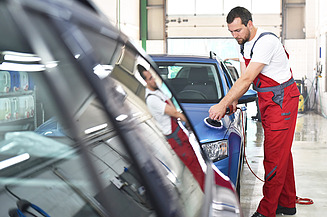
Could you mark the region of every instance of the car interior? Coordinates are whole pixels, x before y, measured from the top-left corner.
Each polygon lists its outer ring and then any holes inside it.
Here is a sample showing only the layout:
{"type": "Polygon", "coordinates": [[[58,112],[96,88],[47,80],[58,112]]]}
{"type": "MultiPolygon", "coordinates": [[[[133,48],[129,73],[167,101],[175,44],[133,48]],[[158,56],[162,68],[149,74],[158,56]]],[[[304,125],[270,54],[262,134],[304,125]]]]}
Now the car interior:
{"type": "Polygon", "coordinates": [[[171,66],[164,64],[160,65],[159,68],[162,74],[164,74],[163,78],[167,83],[168,86],[175,92],[178,99],[182,102],[201,102],[216,101],[221,95],[221,91],[219,86],[217,86],[217,82],[219,85],[218,79],[213,71],[214,67],[210,65],[192,64],[175,64],[171,66]],[[177,68],[179,70],[174,70],[177,68]]]}

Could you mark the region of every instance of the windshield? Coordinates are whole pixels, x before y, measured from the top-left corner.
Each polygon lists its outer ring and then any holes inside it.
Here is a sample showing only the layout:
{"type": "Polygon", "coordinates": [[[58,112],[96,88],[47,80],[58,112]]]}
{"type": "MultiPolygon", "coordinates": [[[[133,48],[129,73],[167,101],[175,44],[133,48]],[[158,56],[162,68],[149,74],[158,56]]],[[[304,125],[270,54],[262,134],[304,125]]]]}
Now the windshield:
{"type": "MultiPolygon", "coordinates": [[[[0,65],[0,185],[0,215],[5,215],[9,212],[17,212],[17,201],[27,201],[40,209],[30,209],[34,216],[41,209],[50,216],[104,216],[105,209],[117,216],[157,216],[142,177],[135,165],[134,159],[125,148],[115,126],[119,124],[131,123],[126,135],[135,147],[141,147],[155,159],[164,184],[163,188],[172,189],[184,216],[198,216],[204,199],[202,187],[194,171],[188,167],[167,141],[158,124],[149,111],[145,101],[145,82],[137,75],[136,64],[147,62],[135,50],[131,50],[122,43],[81,24],[73,27],[73,33],[83,39],[89,50],[80,49],[70,36],[70,31],[60,34],[54,25],[40,14],[29,13],[29,18],[34,27],[33,34],[40,34],[37,43],[18,27],[5,7],[0,7],[0,16],[4,22],[0,22],[0,27],[5,34],[1,34],[0,49],[1,60],[0,65]],[[106,100],[98,96],[82,72],[91,52],[94,59],[94,68],[88,69],[93,76],[97,76],[99,82],[113,99],[107,101],[114,102],[119,108],[114,122],[108,115],[106,100]],[[44,45],[41,50],[37,45],[44,45]]],[[[157,82],[163,92],[173,97],[157,75],[157,82]]],[[[205,164],[201,161],[200,171],[203,177],[205,164]]],[[[149,66],[151,72],[155,74],[153,69],[149,66]]],[[[67,25],[62,21],[61,26],[67,25]]]]}
{"type": "Polygon", "coordinates": [[[159,66],[160,71],[162,78],[166,81],[167,85],[171,88],[174,93],[176,93],[176,97],[182,102],[186,102],[207,103],[217,102],[223,96],[220,81],[218,76],[217,69],[214,64],[198,63],[183,63],[179,62],[175,63],[170,63],[156,62],[159,66]]]}

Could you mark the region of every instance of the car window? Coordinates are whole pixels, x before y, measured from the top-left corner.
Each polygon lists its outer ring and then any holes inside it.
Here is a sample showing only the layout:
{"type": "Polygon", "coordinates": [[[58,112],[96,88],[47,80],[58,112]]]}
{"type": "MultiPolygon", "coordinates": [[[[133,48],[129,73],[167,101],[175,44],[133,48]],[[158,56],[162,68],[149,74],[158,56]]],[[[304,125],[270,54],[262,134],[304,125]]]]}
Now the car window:
{"type": "Polygon", "coordinates": [[[233,80],[234,80],[234,83],[239,77],[239,75],[237,70],[233,65],[229,65],[228,63],[227,67],[233,80]]]}
{"type": "Polygon", "coordinates": [[[145,147],[144,152],[150,152],[155,157],[159,172],[162,176],[166,187],[178,193],[178,203],[183,204],[181,212],[186,216],[196,216],[201,208],[204,195],[200,186],[190,171],[178,157],[156,125],[144,102],[144,84],[135,74],[137,62],[140,58],[135,50],[127,48],[124,44],[86,26],[66,26],[65,22],[56,21],[61,30],[60,35],[57,29],[40,14],[29,14],[29,19],[38,27],[34,34],[40,34],[40,40],[36,43],[17,27],[4,7],[0,7],[0,18],[7,21],[0,23],[0,27],[5,34],[1,35],[0,50],[0,153],[1,199],[0,214],[5,215],[17,209],[16,201],[23,199],[36,205],[50,216],[105,216],[103,210],[107,209],[116,216],[156,216],[155,210],[150,199],[141,175],[137,170],[133,158],[125,148],[116,126],[129,120],[132,125],[126,127],[136,146],[141,145],[145,147]],[[85,64],[92,60],[86,56],[93,53],[93,68],[89,69],[98,80],[107,85],[104,93],[113,98],[106,101],[95,93],[94,88],[83,73],[85,64]],[[119,108],[114,122],[108,114],[108,103],[114,101],[119,108]],[[82,50],[71,35],[80,37],[85,44],[82,50]]]}
{"type": "Polygon", "coordinates": [[[232,77],[230,73],[230,72],[225,64],[221,61],[221,64],[220,62],[222,69],[223,69],[226,81],[230,89],[232,87],[235,81],[232,77]]]}
{"type": "Polygon", "coordinates": [[[182,102],[193,102],[210,103],[220,100],[223,94],[221,87],[220,77],[218,75],[216,67],[212,64],[188,63],[176,62],[178,63],[166,63],[157,61],[157,63],[159,66],[161,76],[176,95],[177,98],[182,102]]]}

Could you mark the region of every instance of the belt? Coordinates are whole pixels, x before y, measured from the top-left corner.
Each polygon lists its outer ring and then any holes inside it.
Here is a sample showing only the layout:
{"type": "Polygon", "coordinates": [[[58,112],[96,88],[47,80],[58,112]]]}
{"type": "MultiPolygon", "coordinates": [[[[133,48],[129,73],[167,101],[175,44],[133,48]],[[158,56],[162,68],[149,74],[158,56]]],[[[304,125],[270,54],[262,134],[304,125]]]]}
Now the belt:
{"type": "Polygon", "coordinates": [[[273,91],[271,92],[278,91],[279,91],[291,85],[295,82],[293,76],[292,78],[285,82],[281,84],[276,86],[268,87],[261,88],[257,87],[254,84],[254,89],[258,92],[268,92],[273,91]]]}
{"type": "Polygon", "coordinates": [[[176,129],[171,134],[167,135],[166,136],[167,140],[169,139],[173,139],[181,146],[183,145],[182,142],[178,136],[178,133],[180,129],[181,129],[179,125],[177,125],[176,129]]]}
{"type": "Polygon", "coordinates": [[[282,104],[284,95],[284,88],[285,88],[291,85],[295,82],[293,78],[292,76],[292,78],[285,82],[281,84],[276,86],[268,87],[261,88],[257,87],[254,85],[254,89],[258,92],[273,92],[274,96],[273,95],[272,100],[282,108],[282,104]]]}

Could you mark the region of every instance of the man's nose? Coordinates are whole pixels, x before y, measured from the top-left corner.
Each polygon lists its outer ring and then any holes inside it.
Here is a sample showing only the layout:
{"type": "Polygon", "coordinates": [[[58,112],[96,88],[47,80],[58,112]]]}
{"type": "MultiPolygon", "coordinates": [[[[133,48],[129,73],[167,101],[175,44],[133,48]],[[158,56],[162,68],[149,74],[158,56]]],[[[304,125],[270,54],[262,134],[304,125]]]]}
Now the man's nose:
{"type": "Polygon", "coordinates": [[[232,32],[232,35],[235,39],[238,35],[238,33],[236,32],[232,32]]]}

